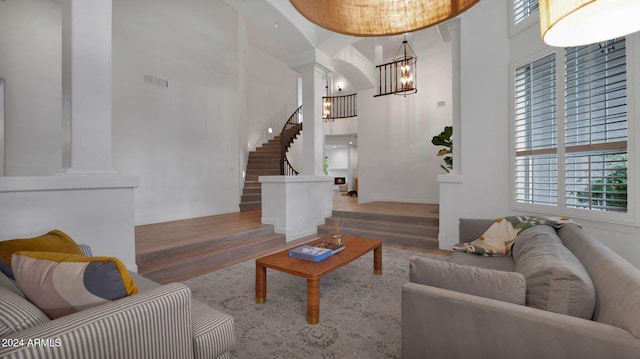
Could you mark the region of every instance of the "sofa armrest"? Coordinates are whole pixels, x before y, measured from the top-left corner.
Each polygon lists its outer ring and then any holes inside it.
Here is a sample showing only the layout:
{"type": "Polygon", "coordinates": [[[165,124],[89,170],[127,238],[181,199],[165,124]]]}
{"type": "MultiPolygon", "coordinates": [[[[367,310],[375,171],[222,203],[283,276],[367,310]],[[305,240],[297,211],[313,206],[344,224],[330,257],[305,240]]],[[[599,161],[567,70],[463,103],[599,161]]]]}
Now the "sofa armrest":
{"type": "Polygon", "coordinates": [[[105,358],[189,358],[193,356],[190,289],[181,283],[172,283],[155,289],[69,315],[32,328],[3,337],[3,343],[10,343],[12,347],[0,346],[0,358],[105,358]]]}
{"type": "Polygon", "coordinates": [[[583,319],[439,288],[407,282],[402,289],[402,358],[445,358],[599,358],[612,357],[619,358],[637,358],[640,351],[640,340],[624,330],[616,327],[583,319]]]}

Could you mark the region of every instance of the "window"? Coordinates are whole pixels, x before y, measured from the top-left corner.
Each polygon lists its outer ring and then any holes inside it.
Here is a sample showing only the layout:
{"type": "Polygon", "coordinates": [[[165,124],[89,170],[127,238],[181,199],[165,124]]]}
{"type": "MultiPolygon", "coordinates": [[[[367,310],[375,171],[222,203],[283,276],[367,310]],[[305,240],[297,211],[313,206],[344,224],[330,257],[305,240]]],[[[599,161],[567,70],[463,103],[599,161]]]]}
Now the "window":
{"type": "Polygon", "coordinates": [[[557,203],[557,126],[556,103],[556,65],[555,54],[551,54],[530,64],[521,67],[516,70],[515,125],[515,144],[516,150],[515,179],[516,201],[523,203],[553,205],[557,203]]]}
{"type": "Polygon", "coordinates": [[[514,126],[515,160],[514,169],[514,198],[517,203],[614,212],[627,212],[627,123],[626,46],[623,38],[598,44],[559,50],[515,69],[514,126]],[[562,77],[558,80],[557,69],[564,67],[562,77]],[[564,94],[559,99],[558,93],[564,94]]]}
{"type": "Polygon", "coordinates": [[[516,24],[520,22],[529,16],[538,11],[538,0],[513,0],[513,23],[516,24]]]}
{"type": "Polygon", "coordinates": [[[627,206],[627,97],[626,74],[626,45],[623,39],[593,45],[566,49],[565,60],[565,99],[566,203],[567,207],[626,212],[627,206]]]}

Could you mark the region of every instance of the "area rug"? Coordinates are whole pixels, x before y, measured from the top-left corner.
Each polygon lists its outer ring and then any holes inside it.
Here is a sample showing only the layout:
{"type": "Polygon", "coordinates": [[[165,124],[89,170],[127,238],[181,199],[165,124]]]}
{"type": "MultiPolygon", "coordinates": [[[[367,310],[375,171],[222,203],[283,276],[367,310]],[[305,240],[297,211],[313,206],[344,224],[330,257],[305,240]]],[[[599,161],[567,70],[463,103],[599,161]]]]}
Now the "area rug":
{"type": "Polygon", "coordinates": [[[401,286],[408,281],[409,258],[412,254],[441,260],[447,257],[431,254],[414,252],[388,247],[383,247],[383,275],[373,275],[373,257],[370,253],[347,265],[322,277],[320,293],[320,324],[312,325],[306,324],[306,280],[292,275],[267,269],[267,299],[265,304],[255,304],[255,261],[251,260],[189,280],[184,283],[191,288],[193,297],[235,317],[236,346],[231,352],[234,358],[284,358],[288,359],[307,358],[400,358],[401,350],[401,286]]]}

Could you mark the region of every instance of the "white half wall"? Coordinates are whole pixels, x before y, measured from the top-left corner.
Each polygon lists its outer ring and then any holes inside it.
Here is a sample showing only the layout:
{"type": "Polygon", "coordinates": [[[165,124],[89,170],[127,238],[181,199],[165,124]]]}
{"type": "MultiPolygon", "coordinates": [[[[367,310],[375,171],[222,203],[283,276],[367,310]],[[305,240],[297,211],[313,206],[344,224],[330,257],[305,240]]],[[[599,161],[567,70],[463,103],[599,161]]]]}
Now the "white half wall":
{"type": "Polygon", "coordinates": [[[325,176],[264,176],[258,177],[262,187],[262,223],[273,225],[276,233],[284,234],[288,242],[299,238],[317,233],[317,226],[325,222],[325,218],[331,216],[333,207],[333,197],[332,192],[333,178],[325,176]]]}
{"type": "Polygon", "coordinates": [[[77,243],[90,245],[95,256],[104,256],[115,257],[122,261],[129,270],[136,271],[134,230],[133,189],[138,183],[137,178],[118,176],[77,176],[0,177],[0,217],[2,221],[0,228],[0,241],[21,238],[30,238],[44,234],[54,229],[58,229],[66,233],[77,243]]]}

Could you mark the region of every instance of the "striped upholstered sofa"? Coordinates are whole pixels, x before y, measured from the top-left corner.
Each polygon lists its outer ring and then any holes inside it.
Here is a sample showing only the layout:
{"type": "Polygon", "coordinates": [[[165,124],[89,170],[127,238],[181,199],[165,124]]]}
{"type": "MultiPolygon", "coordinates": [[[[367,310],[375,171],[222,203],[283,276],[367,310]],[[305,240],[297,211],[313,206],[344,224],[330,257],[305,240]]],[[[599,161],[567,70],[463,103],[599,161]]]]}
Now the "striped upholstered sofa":
{"type": "MultiPolygon", "coordinates": [[[[173,358],[230,358],[230,350],[235,343],[233,318],[191,298],[190,288],[180,283],[161,285],[132,272],[132,274],[140,293],[52,320],[43,314],[20,305],[24,298],[11,279],[0,272],[0,319],[17,327],[29,327],[12,333],[0,333],[0,358],[52,358],[69,359],[102,358],[106,359],[121,358],[142,359],[173,358]],[[38,322],[36,326],[24,324],[28,317],[35,317],[38,322]]],[[[7,328],[0,327],[0,331],[7,328]]]]}

